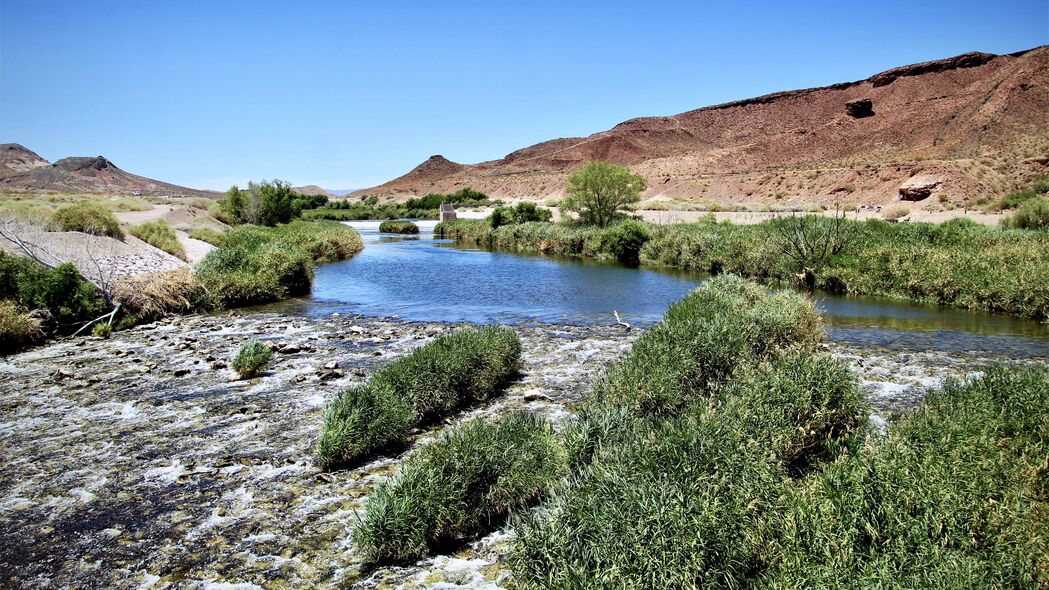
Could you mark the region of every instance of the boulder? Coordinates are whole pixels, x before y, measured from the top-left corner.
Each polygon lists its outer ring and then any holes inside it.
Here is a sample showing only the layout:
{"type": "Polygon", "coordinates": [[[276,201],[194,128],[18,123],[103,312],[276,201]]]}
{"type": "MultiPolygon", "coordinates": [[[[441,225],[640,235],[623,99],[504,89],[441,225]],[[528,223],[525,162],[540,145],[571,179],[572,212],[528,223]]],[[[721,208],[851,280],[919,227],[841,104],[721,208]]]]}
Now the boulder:
{"type": "Polygon", "coordinates": [[[899,197],[901,200],[914,201],[922,200],[929,197],[932,193],[942,182],[942,178],[926,175],[916,175],[903,183],[899,188],[899,197]]]}
{"type": "Polygon", "coordinates": [[[857,118],[861,118],[873,116],[875,114],[873,110],[872,101],[870,98],[850,100],[845,104],[846,112],[850,117],[857,118]]]}

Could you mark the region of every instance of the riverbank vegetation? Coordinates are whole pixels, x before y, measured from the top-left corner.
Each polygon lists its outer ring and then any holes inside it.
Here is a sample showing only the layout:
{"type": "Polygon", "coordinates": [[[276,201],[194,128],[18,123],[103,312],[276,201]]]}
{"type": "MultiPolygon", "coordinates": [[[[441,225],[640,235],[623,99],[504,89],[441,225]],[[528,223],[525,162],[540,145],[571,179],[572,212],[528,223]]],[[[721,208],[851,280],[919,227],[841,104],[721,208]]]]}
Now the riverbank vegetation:
{"type": "Polygon", "coordinates": [[[382,233],[405,234],[414,235],[419,233],[419,226],[410,221],[400,220],[388,220],[382,222],[379,227],[379,231],[382,233]]]}
{"type": "Polygon", "coordinates": [[[356,231],[340,223],[296,221],[272,228],[266,228],[248,225],[235,227],[223,234],[220,246],[208,253],[197,266],[195,274],[218,306],[229,307],[274,301],[308,292],[312,281],[314,263],[338,261],[350,257],[363,249],[363,241],[356,231]]]}
{"type": "Polygon", "coordinates": [[[268,181],[264,180],[257,183],[253,181],[248,183],[246,191],[236,186],[230,188],[223,199],[219,200],[213,213],[218,219],[230,225],[247,224],[272,227],[300,217],[304,211],[323,206],[329,201],[326,195],[301,195],[293,191],[289,183],[279,180],[268,181]]]}
{"type": "Polygon", "coordinates": [[[500,250],[626,260],[634,259],[645,265],[673,267],[714,274],[738,274],[775,286],[808,286],[836,293],[881,296],[1011,314],[1038,319],[1049,317],[1049,232],[992,228],[961,219],[939,224],[917,223],[890,223],[879,220],[859,221],[819,216],[789,216],[753,225],[739,225],[712,221],[664,226],[634,221],[602,228],[571,223],[533,223],[495,227],[483,220],[458,220],[437,225],[434,235],[500,250]],[[835,230],[847,234],[847,239],[833,251],[823,247],[835,230]],[[812,257],[800,259],[789,255],[792,248],[812,257]]]}
{"type": "Polygon", "coordinates": [[[623,166],[601,161],[592,161],[573,171],[567,178],[565,188],[566,196],[561,200],[560,207],[565,211],[577,214],[579,220],[586,224],[604,227],[624,216],[620,210],[640,200],[640,192],[646,189],[646,180],[640,175],[623,166]]]}
{"type": "Polygon", "coordinates": [[[493,397],[515,377],[519,368],[521,349],[519,337],[512,329],[503,327],[484,327],[460,330],[440,337],[375,373],[366,384],[351,387],[342,393],[326,408],[317,454],[318,463],[325,469],[356,466],[361,461],[378,453],[403,446],[407,441],[411,429],[428,426],[464,407],[493,397]]]}
{"type": "Polygon", "coordinates": [[[356,200],[348,199],[330,202],[326,206],[303,212],[303,217],[307,219],[324,219],[344,221],[379,219],[385,220],[408,219],[438,219],[440,204],[451,204],[457,207],[481,207],[499,205],[502,201],[494,201],[483,193],[467,187],[448,194],[433,193],[420,197],[409,199],[403,203],[387,202],[380,204],[377,196],[365,195],[356,200]]]}

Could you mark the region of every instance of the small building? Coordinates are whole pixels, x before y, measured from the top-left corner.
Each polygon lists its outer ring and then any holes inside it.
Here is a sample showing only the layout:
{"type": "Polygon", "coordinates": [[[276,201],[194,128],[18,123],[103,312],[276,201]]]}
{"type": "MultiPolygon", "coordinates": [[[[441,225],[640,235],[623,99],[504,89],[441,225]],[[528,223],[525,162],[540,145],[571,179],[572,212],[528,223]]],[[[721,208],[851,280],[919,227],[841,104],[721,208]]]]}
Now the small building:
{"type": "Polygon", "coordinates": [[[440,222],[451,221],[456,219],[456,213],[455,208],[453,204],[446,203],[440,205],[439,214],[439,218],[440,222]]]}

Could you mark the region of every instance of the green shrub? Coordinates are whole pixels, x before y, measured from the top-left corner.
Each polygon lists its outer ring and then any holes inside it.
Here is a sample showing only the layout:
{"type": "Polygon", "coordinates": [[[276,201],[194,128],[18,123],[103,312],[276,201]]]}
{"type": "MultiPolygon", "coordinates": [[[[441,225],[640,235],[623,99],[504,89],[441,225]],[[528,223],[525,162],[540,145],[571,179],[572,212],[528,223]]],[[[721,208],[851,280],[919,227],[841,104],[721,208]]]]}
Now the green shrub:
{"type": "Polygon", "coordinates": [[[541,417],[526,413],[516,413],[493,422],[477,419],[455,429],[419,450],[403,464],[397,476],[381,485],[368,499],[364,516],[355,529],[354,540],[370,563],[408,562],[459,544],[497,526],[511,511],[525,506],[542,495],[564,471],[562,453],[550,426],[541,417]]]}
{"type": "Polygon", "coordinates": [[[1015,212],[1003,220],[1003,225],[1010,228],[1023,229],[1042,229],[1049,228],[1049,200],[1041,197],[1036,197],[1027,200],[1017,208],[1015,212]]]}
{"type": "Polygon", "coordinates": [[[468,405],[491,398],[508,384],[518,372],[521,351],[519,337],[512,329],[503,327],[469,328],[439,337],[374,374],[366,385],[349,389],[336,398],[326,409],[318,450],[318,462],[325,469],[351,466],[372,455],[406,443],[408,428],[429,425],[468,405]]]}
{"type": "Polygon", "coordinates": [[[382,222],[379,227],[379,231],[382,233],[407,234],[419,234],[419,226],[410,221],[394,220],[388,220],[382,222]]]}
{"type": "Polygon", "coordinates": [[[96,318],[105,308],[105,302],[94,285],[83,279],[72,264],[64,263],[50,270],[26,258],[0,253],[0,297],[9,298],[29,310],[46,310],[61,330],[68,330],[74,323],[96,318]]]}
{"type": "Polygon", "coordinates": [[[267,367],[271,360],[273,355],[273,351],[258,340],[251,340],[240,347],[232,363],[232,367],[236,370],[241,379],[249,379],[258,376],[267,367]]]}
{"type": "Polygon", "coordinates": [[[613,258],[626,263],[634,264],[638,263],[641,247],[650,239],[650,234],[646,226],[639,222],[630,220],[613,225],[596,234],[596,243],[592,248],[598,253],[597,257],[604,257],[613,258]]]}
{"type": "Polygon", "coordinates": [[[64,206],[55,211],[51,219],[51,228],[56,231],[71,231],[115,238],[120,240],[124,240],[124,234],[118,221],[111,211],[99,205],[87,202],[64,206]]]}
{"type": "Polygon", "coordinates": [[[131,234],[151,245],[183,260],[187,260],[185,251],[176,234],[175,230],[165,220],[153,220],[131,228],[131,234]]]}
{"type": "Polygon", "coordinates": [[[44,336],[40,321],[30,316],[24,308],[13,301],[0,299],[0,354],[10,354],[42,341],[44,336]]]}
{"type": "Polygon", "coordinates": [[[224,233],[208,227],[200,227],[192,230],[188,235],[190,238],[206,242],[215,246],[221,246],[224,239],[224,233]]]}

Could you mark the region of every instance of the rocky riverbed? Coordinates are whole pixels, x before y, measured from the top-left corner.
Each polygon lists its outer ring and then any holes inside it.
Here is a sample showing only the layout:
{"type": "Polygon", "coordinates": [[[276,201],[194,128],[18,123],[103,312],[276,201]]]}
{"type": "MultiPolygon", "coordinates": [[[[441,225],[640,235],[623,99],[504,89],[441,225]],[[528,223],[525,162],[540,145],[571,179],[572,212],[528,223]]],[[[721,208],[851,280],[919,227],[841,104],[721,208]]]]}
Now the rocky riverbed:
{"type": "MultiPolygon", "coordinates": [[[[278,588],[301,587],[499,587],[508,574],[501,561],[511,533],[499,530],[454,555],[425,560],[415,565],[362,573],[353,547],[352,526],[372,487],[395,470],[400,457],[384,458],[354,470],[325,474],[313,465],[312,456],[324,404],[346,385],[363,380],[375,369],[454,326],[346,316],[303,318],[263,312],[177,318],[119,333],[111,339],[68,340],[0,360],[0,521],[0,586],[16,588],[278,588]],[[270,342],[277,352],[272,368],[259,379],[240,381],[227,365],[239,345],[250,337],[270,342]]],[[[435,429],[418,432],[414,448],[450,425],[475,417],[525,408],[563,420],[602,369],[626,352],[639,333],[616,326],[533,326],[519,326],[524,349],[522,377],[504,395],[435,429]]],[[[989,358],[873,349],[831,343],[828,351],[850,363],[861,380],[879,422],[917,404],[926,388],[980,371],[989,358]]]]}

